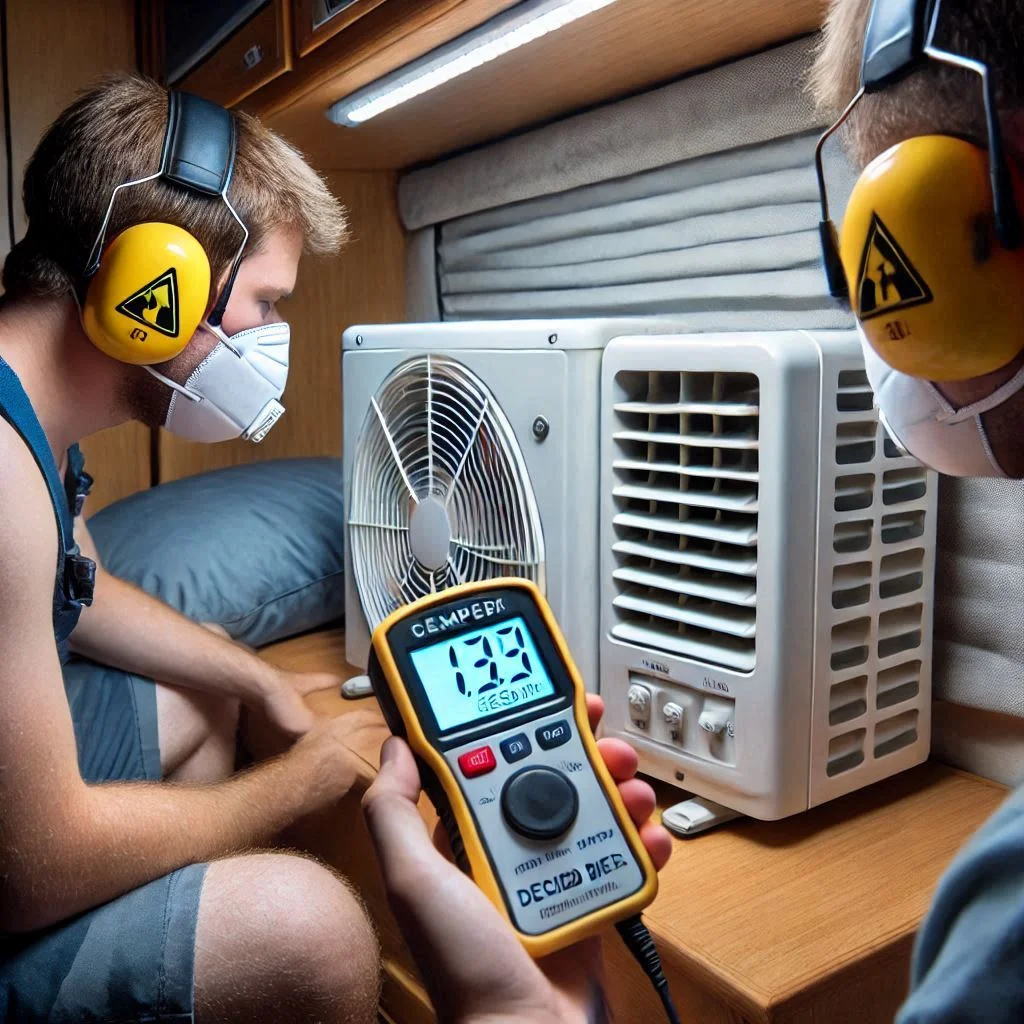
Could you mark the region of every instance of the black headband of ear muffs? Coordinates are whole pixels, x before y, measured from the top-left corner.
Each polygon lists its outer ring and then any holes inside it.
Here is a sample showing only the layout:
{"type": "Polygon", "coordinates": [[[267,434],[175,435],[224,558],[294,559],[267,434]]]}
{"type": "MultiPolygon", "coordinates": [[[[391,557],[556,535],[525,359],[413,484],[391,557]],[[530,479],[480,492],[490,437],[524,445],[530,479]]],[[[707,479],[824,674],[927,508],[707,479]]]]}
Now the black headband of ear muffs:
{"type": "MultiPolygon", "coordinates": [[[[189,93],[171,91],[168,100],[168,115],[159,170],[156,174],[124,185],[138,184],[156,177],[209,197],[221,197],[241,228],[244,236],[225,285],[207,320],[215,326],[220,324],[237,274],[248,236],[247,228],[238,216],[227,197],[234,169],[237,146],[237,131],[234,117],[228,110],[206,99],[189,93]]],[[[94,245],[85,277],[91,277],[99,267],[106,231],[117,190],[111,196],[100,233],[94,245]]]]}

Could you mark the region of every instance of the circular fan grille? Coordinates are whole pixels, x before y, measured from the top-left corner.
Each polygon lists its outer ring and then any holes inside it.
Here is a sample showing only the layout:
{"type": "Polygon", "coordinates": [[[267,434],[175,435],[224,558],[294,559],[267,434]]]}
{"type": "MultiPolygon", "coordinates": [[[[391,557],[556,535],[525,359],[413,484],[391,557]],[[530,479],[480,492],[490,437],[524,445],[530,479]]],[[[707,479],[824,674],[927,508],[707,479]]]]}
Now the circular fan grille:
{"type": "Polygon", "coordinates": [[[487,386],[462,364],[446,357],[426,355],[405,361],[390,374],[372,400],[362,427],[353,464],[349,534],[356,587],[371,631],[393,610],[422,596],[460,583],[504,576],[527,577],[544,588],[544,549],[540,519],[523,455],[509,423],[487,386]]]}

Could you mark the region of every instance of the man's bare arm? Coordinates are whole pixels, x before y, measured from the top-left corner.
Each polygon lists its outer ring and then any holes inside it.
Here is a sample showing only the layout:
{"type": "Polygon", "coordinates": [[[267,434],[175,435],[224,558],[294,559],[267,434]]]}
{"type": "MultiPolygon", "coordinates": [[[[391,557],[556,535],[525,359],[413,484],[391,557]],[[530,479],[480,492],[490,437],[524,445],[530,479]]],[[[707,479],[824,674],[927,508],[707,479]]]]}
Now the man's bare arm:
{"type": "Polygon", "coordinates": [[[207,787],[144,783],[115,783],[87,787],[78,770],[75,739],[52,628],[52,600],[57,532],[48,493],[29,452],[5,423],[0,423],[0,612],[3,652],[0,668],[0,931],[24,931],[39,928],[101,903],[186,864],[223,856],[264,841],[300,816],[339,798],[351,785],[356,763],[341,738],[356,726],[344,718],[320,723],[285,756],[224,783],[207,787]]]}

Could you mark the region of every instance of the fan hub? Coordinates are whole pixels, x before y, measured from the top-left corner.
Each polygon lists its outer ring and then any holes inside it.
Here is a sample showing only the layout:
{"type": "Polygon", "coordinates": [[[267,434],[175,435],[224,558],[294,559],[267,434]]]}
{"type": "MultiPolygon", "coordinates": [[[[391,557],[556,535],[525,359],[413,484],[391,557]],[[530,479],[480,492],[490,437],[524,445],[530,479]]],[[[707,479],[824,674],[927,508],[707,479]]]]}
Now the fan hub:
{"type": "Polygon", "coordinates": [[[439,570],[447,563],[452,536],[451,526],[445,505],[432,495],[418,502],[412,512],[409,530],[409,539],[412,552],[419,563],[427,569],[433,571],[439,570]]]}

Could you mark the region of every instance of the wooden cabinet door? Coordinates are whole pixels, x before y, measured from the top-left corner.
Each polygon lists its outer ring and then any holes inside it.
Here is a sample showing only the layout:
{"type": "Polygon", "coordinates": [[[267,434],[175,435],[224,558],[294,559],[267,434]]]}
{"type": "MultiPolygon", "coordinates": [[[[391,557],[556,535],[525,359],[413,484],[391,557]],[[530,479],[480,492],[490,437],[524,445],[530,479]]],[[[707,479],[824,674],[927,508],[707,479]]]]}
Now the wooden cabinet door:
{"type": "Polygon", "coordinates": [[[304,56],[370,11],[379,6],[387,0],[294,0],[294,35],[298,56],[304,56]]]}
{"type": "MultiPolygon", "coordinates": [[[[241,26],[207,58],[181,80],[175,83],[175,88],[202,96],[227,107],[236,105],[269,82],[291,70],[293,63],[291,32],[292,17],[289,0],[271,0],[241,26]]],[[[173,5],[165,5],[166,17],[173,17],[173,5]]]]}

